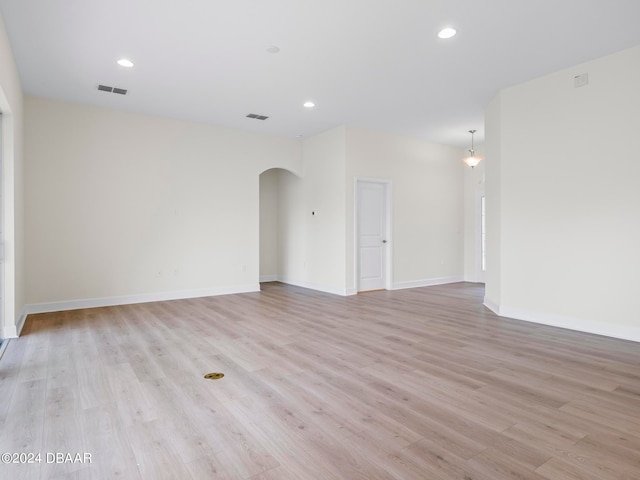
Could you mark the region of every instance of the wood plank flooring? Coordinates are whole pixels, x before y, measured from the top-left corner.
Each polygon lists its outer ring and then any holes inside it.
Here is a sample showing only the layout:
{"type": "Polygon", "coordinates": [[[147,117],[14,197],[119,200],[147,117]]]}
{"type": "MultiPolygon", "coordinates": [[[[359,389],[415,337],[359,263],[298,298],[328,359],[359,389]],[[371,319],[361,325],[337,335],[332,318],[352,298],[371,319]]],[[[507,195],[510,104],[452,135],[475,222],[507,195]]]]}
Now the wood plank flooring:
{"type": "Polygon", "coordinates": [[[41,453],[40,464],[0,464],[0,479],[115,479],[336,480],[507,480],[640,480],[640,344],[496,317],[482,305],[483,287],[467,283],[389,292],[384,291],[344,298],[271,282],[256,293],[45,314],[29,316],[21,338],[10,342],[0,363],[0,452],[41,453]],[[47,452],[91,454],[91,463],[48,463],[47,452]],[[225,378],[215,381],[202,379],[208,372],[224,372],[225,378]]]}

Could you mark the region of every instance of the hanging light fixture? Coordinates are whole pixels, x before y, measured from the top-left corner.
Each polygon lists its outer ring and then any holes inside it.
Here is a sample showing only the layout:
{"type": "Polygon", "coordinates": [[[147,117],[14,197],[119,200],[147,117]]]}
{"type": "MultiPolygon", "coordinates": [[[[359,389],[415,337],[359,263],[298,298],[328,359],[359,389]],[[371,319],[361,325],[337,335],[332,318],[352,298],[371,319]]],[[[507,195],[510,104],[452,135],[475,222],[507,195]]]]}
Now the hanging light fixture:
{"type": "Polygon", "coordinates": [[[472,136],[471,147],[469,150],[470,155],[469,156],[464,158],[463,161],[464,163],[472,168],[479,164],[482,159],[475,154],[474,144],[473,142],[474,134],[477,130],[469,130],[469,132],[472,136]]]}

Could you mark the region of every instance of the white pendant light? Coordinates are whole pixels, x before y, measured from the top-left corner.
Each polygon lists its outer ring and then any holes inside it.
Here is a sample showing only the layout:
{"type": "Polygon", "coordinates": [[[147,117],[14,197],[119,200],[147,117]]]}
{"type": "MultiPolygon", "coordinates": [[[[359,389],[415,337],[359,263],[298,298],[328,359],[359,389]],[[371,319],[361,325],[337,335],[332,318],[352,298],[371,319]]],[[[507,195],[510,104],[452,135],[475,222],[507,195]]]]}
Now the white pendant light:
{"type": "Polygon", "coordinates": [[[462,160],[467,165],[472,168],[479,164],[482,159],[480,157],[476,156],[474,147],[473,138],[474,134],[477,130],[469,130],[469,134],[470,132],[472,136],[471,148],[469,150],[470,155],[462,160]]]}

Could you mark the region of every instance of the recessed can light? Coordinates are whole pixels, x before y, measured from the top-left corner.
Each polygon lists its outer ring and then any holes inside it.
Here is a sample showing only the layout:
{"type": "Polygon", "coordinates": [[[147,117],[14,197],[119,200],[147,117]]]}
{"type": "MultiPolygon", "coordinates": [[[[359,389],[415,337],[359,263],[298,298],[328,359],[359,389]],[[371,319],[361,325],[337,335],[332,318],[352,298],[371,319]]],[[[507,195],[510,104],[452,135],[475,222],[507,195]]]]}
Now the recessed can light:
{"type": "Polygon", "coordinates": [[[457,33],[455,29],[451,27],[447,27],[443,29],[438,33],[438,37],[442,39],[447,39],[453,37],[457,33]]]}
{"type": "Polygon", "coordinates": [[[308,101],[304,103],[303,106],[307,108],[313,108],[315,105],[316,104],[310,101],[308,101]]]}
{"type": "Polygon", "coordinates": [[[117,62],[120,66],[129,68],[134,66],[133,62],[125,58],[121,58],[123,59],[119,59],[117,62]]]}

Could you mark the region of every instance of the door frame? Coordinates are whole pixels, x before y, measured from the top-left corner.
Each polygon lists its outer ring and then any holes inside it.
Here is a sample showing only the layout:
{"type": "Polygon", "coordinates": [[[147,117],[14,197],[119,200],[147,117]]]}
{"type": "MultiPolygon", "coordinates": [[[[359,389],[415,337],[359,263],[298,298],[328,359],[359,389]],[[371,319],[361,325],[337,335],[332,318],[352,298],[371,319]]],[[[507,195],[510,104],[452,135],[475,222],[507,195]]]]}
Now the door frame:
{"type": "MultiPolygon", "coordinates": [[[[3,337],[8,337],[7,331],[10,327],[5,324],[5,319],[10,317],[5,312],[6,299],[8,290],[5,281],[5,270],[6,266],[5,257],[5,226],[4,219],[6,215],[4,210],[6,203],[5,201],[7,188],[5,186],[4,180],[6,176],[5,159],[4,155],[8,137],[5,133],[9,126],[3,111],[2,105],[0,105],[0,358],[2,355],[3,349],[7,347],[6,340],[3,343],[3,337]]],[[[16,329],[16,336],[19,333],[16,329]]]]}
{"type": "Polygon", "coordinates": [[[373,183],[385,185],[385,208],[386,212],[385,227],[385,236],[387,240],[387,248],[384,265],[385,289],[392,290],[392,259],[393,255],[392,222],[392,181],[388,179],[384,179],[354,176],[354,183],[353,195],[354,207],[354,222],[353,227],[354,237],[353,242],[354,254],[353,258],[354,264],[354,282],[356,293],[360,291],[359,254],[359,213],[358,190],[359,185],[365,183],[373,183]]]}

